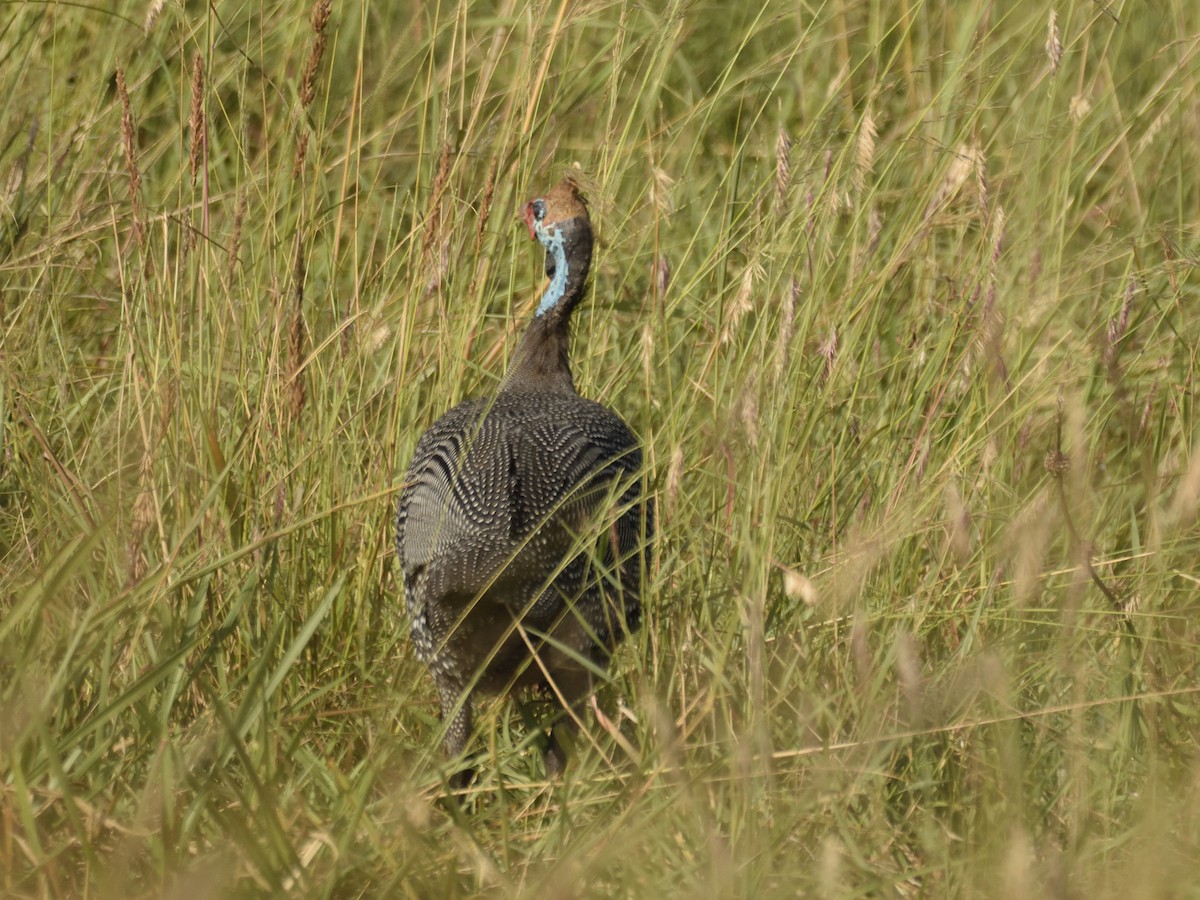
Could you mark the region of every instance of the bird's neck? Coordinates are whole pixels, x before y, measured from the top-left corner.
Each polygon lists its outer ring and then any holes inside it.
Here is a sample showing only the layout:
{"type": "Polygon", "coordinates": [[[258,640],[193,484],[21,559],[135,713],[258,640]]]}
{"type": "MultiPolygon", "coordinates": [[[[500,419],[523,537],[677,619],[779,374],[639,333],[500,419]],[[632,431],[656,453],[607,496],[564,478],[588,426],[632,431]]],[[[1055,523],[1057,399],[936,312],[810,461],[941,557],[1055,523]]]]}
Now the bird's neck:
{"type": "Polygon", "coordinates": [[[532,389],[576,393],[569,363],[569,319],[565,317],[536,316],[530,324],[515,351],[502,390],[532,389]]]}
{"type": "Polygon", "coordinates": [[[575,392],[569,361],[570,318],[572,311],[585,294],[592,247],[592,239],[589,226],[576,219],[562,224],[546,244],[547,260],[554,267],[533,319],[515,351],[502,390],[527,389],[575,392]]]}

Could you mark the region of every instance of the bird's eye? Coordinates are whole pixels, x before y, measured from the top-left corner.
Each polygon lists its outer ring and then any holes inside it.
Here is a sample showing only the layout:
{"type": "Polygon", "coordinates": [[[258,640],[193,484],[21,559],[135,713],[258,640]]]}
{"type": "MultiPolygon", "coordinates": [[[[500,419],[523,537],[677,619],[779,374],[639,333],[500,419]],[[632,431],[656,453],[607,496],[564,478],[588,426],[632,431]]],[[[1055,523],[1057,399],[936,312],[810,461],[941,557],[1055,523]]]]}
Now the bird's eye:
{"type": "Polygon", "coordinates": [[[540,199],[532,200],[532,210],[535,218],[539,223],[543,220],[546,214],[546,206],[544,201],[540,199]]]}

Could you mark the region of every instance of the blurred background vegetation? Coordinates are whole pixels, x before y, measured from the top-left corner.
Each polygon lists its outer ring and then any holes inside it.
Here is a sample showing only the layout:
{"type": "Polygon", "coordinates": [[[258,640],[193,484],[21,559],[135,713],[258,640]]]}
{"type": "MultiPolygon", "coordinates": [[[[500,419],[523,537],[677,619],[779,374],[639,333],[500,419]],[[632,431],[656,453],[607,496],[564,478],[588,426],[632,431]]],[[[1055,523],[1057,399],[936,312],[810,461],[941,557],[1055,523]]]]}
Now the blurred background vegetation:
{"type": "Polygon", "coordinates": [[[1200,618],[1200,427],[1196,407],[1200,231],[1200,6],[1186,1],[1026,3],[850,0],[823,2],[325,2],[144,0],[108,4],[4,3],[0,23],[0,892],[13,897],[442,896],[1200,896],[1200,618]],[[601,238],[592,300],[576,314],[574,358],[580,391],[615,407],[645,441],[661,531],[646,626],[622,653],[566,780],[547,785],[527,723],[511,703],[492,704],[480,718],[481,779],[461,802],[447,801],[433,686],[410,650],[391,546],[394,493],[417,436],[454,401],[494,389],[540,284],[541,262],[515,211],[577,164],[601,238]]]}

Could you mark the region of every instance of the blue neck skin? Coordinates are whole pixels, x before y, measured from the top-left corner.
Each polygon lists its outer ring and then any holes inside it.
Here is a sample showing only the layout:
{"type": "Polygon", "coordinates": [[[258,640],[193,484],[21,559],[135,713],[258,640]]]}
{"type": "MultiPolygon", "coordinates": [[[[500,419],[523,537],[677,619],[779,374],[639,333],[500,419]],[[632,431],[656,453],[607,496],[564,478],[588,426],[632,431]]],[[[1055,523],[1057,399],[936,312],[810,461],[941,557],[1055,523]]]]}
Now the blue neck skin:
{"type": "Polygon", "coordinates": [[[564,238],[561,229],[555,228],[546,229],[540,223],[535,226],[540,243],[553,255],[555,263],[554,274],[543,295],[535,314],[539,319],[555,307],[563,297],[567,285],[568,269],[564,238]]]}

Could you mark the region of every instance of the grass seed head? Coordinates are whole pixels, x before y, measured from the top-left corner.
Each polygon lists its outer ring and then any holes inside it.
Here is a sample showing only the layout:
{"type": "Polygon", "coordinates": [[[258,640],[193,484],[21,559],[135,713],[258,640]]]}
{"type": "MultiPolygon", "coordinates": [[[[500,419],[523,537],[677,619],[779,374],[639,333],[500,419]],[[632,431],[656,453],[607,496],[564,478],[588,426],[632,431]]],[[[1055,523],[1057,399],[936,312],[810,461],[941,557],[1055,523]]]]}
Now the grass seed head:
{"type": "Polygon", "coordinates": [[[135,244],[141,248],[144,239],[142,222],[141,193],[142,180],[137,161],[136,131],[124,72],[121,66],[116,67],[116,81],[119,98],[122,110],[121,127],[122,140],[128,177],[131,206],[131,226],[135,244]]]}
{"type": "Polygon", "coordinates": [[[1045,44],[1045,50],[1048,60],[1051,74],[1056,75],[1060,68],[1064,50],[1060,33],[1057,22],[1057,14],[1055,10],[1051,9],[1048,17],[1047,36],[1045,44]]]}

